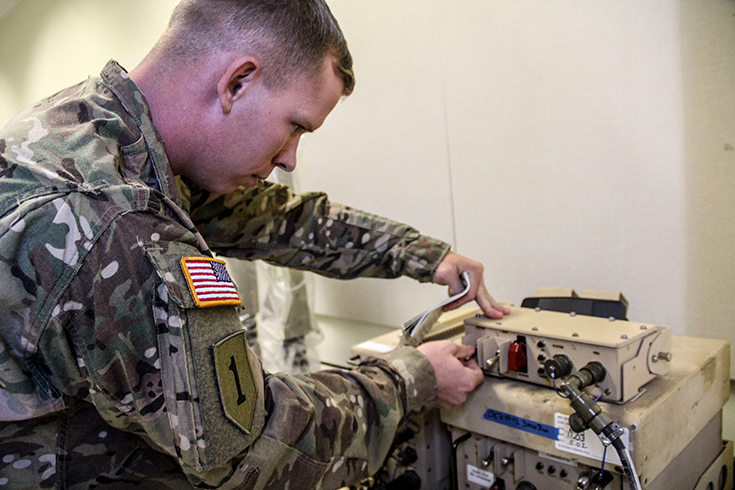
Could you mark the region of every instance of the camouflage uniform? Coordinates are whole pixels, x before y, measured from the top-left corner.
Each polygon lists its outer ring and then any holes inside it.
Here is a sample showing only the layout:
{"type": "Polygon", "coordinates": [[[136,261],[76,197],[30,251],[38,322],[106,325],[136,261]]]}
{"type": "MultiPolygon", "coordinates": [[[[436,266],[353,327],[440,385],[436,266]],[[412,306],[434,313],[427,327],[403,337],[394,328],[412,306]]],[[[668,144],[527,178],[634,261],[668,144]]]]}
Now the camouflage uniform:
{"type": "Polygon", "coordinates": [[[353,371],[327,371],[299,376],[265,373],[245,342],[235,305],[198,306],[182,256],[208,262],[213,253],[261,260],[341,278],[409,276],[427,282],[449,246],[419,234],[412,228],[331,203],[320,193],[294,194],[286,187],[266,183],[226,195],[213,195],[174,177],[142,94],[119,65],[110,61],[99,76],[62,91],[19,114],[0,134],[0,383],[0,488],[213,488],[335,488],[363,478],[378,469],[403,418],[435,405],[435,376],[428,361],[414,349],[401,348],[384,359],[371,359],[353,371]]]}

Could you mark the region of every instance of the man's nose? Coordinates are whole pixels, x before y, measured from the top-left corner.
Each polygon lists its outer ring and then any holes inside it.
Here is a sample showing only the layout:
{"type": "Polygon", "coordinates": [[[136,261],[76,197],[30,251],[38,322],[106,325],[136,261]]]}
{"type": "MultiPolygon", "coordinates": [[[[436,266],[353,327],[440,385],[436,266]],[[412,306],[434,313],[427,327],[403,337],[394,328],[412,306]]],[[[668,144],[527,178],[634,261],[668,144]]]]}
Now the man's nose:
{"type": "Polygon", "coordinates": [[[300,139],[300,135],[295,135],[290,138],[284,146],[274,158],[273,161],[273,165],[287,172],[292,172],[296,166],[296,155],[298,146],[300,139]]]}

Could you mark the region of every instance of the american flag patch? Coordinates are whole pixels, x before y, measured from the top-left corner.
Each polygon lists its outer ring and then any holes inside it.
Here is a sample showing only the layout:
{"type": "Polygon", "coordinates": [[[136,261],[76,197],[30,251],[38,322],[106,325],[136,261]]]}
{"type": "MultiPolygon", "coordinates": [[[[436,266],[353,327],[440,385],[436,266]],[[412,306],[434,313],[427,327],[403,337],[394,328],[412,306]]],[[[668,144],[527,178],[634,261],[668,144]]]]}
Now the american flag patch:
{"type": "Polygon", "coordinates": [[[228,272],[224,261],[205,257],[183,257],[180,262],[194,300],[198,307],[203,307],[223,305],[240,305],[241,301],[234,284],[228,272]]]}

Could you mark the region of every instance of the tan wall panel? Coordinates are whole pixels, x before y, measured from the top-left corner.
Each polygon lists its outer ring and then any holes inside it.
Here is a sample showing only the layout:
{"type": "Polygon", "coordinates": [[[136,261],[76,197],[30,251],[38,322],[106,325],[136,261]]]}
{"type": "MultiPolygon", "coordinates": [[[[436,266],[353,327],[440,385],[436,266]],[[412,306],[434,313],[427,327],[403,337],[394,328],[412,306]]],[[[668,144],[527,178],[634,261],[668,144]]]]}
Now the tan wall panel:
{"type": "MultiPolygon", "coordinates": [[[[735,345],[735,212],[735,2],[726,0],[711,2],[682,1],[680,27],[684,106],[686,124],[683,136],[687,187],[687,321],[692,334],[723,339],[735,345]]],[[[735,362],[731,362],[732,376],[735,379],[735,362]]]]}
{"type": "Polygon", "coordinates": [[[646,2],[484,2],[478,0],[444,13],[442,44],[446,60],[464,67],[447,80],[447,100],[452,168],[455,174],[455,202],[458,243],[483,259],[491,270],[490,282],[500,291],[499,296],[517,301],[534,293],[537,286],[622,290],[631,301],[630,315],[640,321],[659,322],[685,331],[685,266],[684,182],[682,136],[684,129],[676,3],[666,1],[646,2]]]}
{"type": "MultiPolygon", "coordinates": [[[[411,224],[422,232],[449,242],[454,242],[451,178],[447,142],[439,41],[432,4],[421,0],[331,0],[329,4],[344,31],[354,57],[357,82],[355,93],[337,107],[320,130],[304,138],[297,172],[301,190],[326,190],[332,200],[411,224]]],[[[446,289],[431,285],[421,285],[405,278],[389,281],[362,279],[347,282],[317,278],[316,311],[329,315],[365,320],[386,325],[398,325],[446,297],[446,289]]]]}
{"type": "Polygon", "coordinates": [[[161,33],[176,0],[124,0],[21,0],[0,23],[0,90],[0,125],[4,125],[14,114],[27,105],[60,89],[81,81],[90,75],[98,74],[108,59],[113,58],[129,69],[141,60],[161,33]]]}

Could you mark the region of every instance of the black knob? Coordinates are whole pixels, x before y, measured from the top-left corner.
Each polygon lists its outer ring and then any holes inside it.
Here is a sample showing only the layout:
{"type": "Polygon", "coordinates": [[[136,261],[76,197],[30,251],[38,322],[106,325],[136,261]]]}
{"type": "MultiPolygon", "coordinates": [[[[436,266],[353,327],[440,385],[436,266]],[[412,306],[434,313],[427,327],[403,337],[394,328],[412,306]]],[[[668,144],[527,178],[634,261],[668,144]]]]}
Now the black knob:
{"type": "Polygon", "coordinates": [[[605,380],[606,374],[606,369],[601,363],[596,361],[592,361],[586,365],[583,369],[589,371],[592,376],[592,382],[597,384],[605,380]]]}
{"type": "Polygon", "coordinates": [[[382,488],[385,490],[421,490],[421,480],[417,473],[411,470],[409,470],[382,488]]]}
{"type": "Polygon", "coordinates": [[[547,360],[544,364],[544,370],[547,376],[556,379],[565,378],[571,374],[573,367],[572,361],[565,355],[561,354],[557,354],[551,359],[547,360]]]}
{"type": "Polygon", "coordinates": [[[539,471],[543,470],[545,466],[544,463],[539,461],[535,466],[538,471],[539,471]]]}
{"type": "Polygon", "coordinates": [[[570,415],[569,419],[569,423],[572,430],[576,433],[581,433],[588,429],[587,425],[584,421],[581,416],[576,413],[570,415]]]}
{"type": "Polygon", "coordinates": [[[526,482],[524,482],[526,481],[519,483],[515,490],[537,490],[537,488],[532,483],[526,482]]]}
{"type": "Polygon", "coordinates": [[[417,452],[413,448],[409,446],[404,449],[397,457],[398,463],[402,466],[408,466],[412,464],[418,460],[418,456],[417,452]]]}

